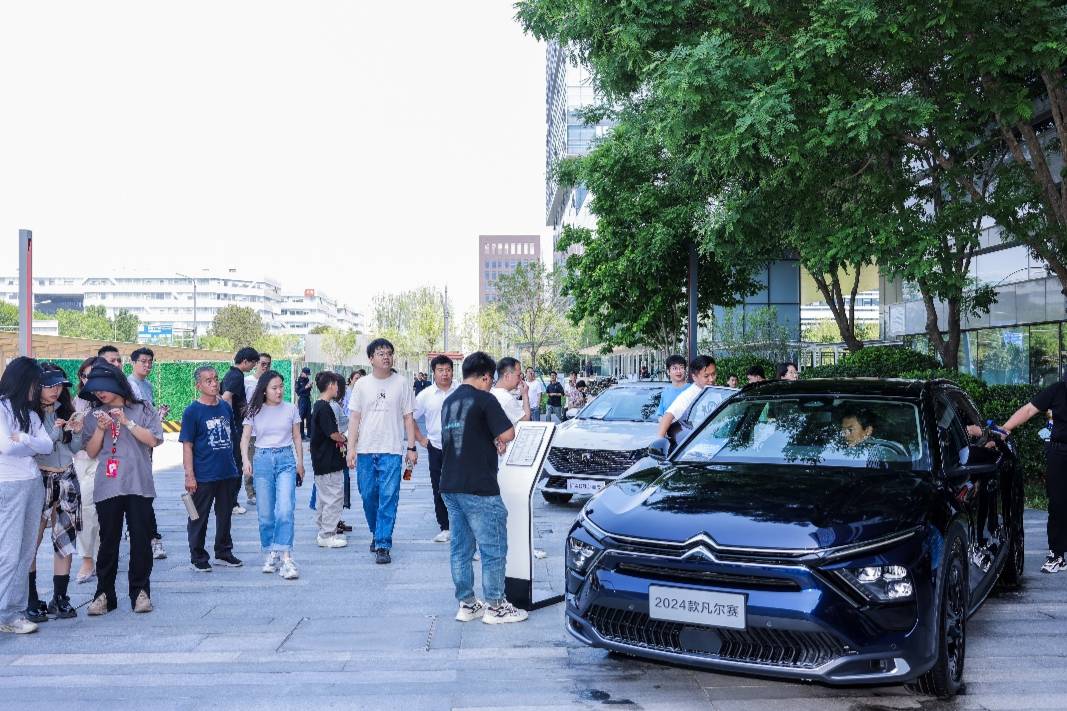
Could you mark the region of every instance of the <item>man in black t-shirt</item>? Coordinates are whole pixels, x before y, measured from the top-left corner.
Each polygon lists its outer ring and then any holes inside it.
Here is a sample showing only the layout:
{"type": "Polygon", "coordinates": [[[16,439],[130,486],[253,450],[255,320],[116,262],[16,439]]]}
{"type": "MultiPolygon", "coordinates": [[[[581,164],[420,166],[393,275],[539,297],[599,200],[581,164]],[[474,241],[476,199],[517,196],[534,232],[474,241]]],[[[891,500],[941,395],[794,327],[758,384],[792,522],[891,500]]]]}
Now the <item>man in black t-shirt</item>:
{"type": "Polygon", "coordinates": [[[556,371],[550,372],[550,381],[545,390],[547,397],[547,412],[550,422],[553,415],[556,417],[558,422],[562,422],[565,418],[563,408],[563,398],[565,394],[565,390],[562,384],[558,382],[558,375],[556,371]]]}
{"type": "Polygon", "coordinates": [[[462,366],[463,384],[445,400],[441,414],[442,438],[442,471],[439,489],[448,511],[451,534],[451,571],[460,605],[455,619],[464,623],[480,618],[487,624],[521,622],[527,618],[526,611],[517,609],[507,601],[504,594],[507,547],[507,511],[501,498],[497,478],[498,457],[515,435],[513,426],[496,397],[490,393],[496,366],[492,357],[482,351],[468,355],[462,366]],[[481,554],[484,603],[475,597],[472,561],[477,544],[481,554]]]}
{"type": "Polygon", "coordinates": [[[1000,429],[1009,433],[1038,414],[1051,411],[1053,425],[1050,440],[1045,444],[1046,464],[1046,488],[1048,499],[1047,535],[1049,546],[1049,553],[1041,569],[1045,573],[1055,573],[1067,570],[1067,481],[1067,383],[1060,381],[1039,392],[1032,400],[1017,410],[1000,429]]]}
{"type": "Polygon", "coordinates": [[[316,522],[318,526],[317,545],[327,548],[339,548],[347,545],[347,539],[338,529],[343,502],[344,460],[341,449],[345,440],[339,429],[336,418],[330,403],[338,397],[340,376],[327,370],[317,374],[315,380],[320,396],[312,408],[308,423],[310,442],[310,451],[317,492],[316,522]]]}
{"type": "MultiPolygon", "coordinates": [[[[220,386],[221,398],[229,404],[232,410],[232,430],[233,454],[235,463],[239,472],[243,471],[243,458],[240,449],[240,443],[247,401],[244,381],[245,375],[258,364],[259,354],[254,348],[246,347],[239,350],[234,357],[234,364],[225,375],[220,386]]],[[[239,504],[238,497],[241,487],[241,477],[237,477],[233,483],[234,514],[246,514],[246,509],[239,504]]]]}

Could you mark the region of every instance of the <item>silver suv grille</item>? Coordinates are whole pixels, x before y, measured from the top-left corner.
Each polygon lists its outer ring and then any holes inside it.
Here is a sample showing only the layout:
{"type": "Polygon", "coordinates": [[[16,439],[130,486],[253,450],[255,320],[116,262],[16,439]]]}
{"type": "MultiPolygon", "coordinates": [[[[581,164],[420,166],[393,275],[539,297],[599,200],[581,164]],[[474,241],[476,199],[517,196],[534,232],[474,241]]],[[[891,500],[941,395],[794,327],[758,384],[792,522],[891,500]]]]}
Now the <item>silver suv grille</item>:
{"type": "Polygon", "coordinates": [[[618,476],[644,456],[647,450],[613,451],[552,447],[548,454],[549,463],[559,472],[595,476],[618,476]]]}

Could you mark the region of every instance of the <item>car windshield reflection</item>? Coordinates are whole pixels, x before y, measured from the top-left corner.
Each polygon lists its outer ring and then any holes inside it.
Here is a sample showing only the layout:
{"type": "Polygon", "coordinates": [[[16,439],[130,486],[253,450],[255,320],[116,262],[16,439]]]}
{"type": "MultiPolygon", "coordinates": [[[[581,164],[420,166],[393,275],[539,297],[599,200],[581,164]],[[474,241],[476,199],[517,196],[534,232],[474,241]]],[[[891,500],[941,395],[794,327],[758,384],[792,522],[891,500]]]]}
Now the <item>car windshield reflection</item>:
{"type": "Polygon", "coordinates": [[[604,391],[576,415],[578,419],[585,419],[609,421],[624,421],[651,422],[656,420],[656,413],[662,393],[662,387],[614,387],[604,391]]]}
{"type": "Polygon", "coordinates": [[[792,398],[744,399],[727,405],[679,451],[676,461],[695,463],[778,463],[802,465],[878,469],[925,470],[930,468],[929,455],[923,443],[918,408],[911,403],[822,396],[792,398]]]}

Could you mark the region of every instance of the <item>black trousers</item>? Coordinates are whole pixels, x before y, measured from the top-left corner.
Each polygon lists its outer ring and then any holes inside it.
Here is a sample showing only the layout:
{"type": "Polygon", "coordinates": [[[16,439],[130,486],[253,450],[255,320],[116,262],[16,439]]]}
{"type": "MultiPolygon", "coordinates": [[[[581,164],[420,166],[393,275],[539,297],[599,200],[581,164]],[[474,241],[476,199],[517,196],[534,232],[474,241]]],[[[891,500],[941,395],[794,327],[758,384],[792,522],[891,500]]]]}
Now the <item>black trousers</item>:
{"type": "Polygon", "coordinates": [[[309,420],[312,408],[310,399],[305,400],[301,397],[298,401],[298,411],[300,419],[301,435],[302,439],[307,439],[308,437],[309,420]]]}
{"type": "Polygon", "coordinates": [[[1048,498],[1048,511],[1047,532],[1049,548],[1055,554],[1067,554],[1067,445],[1050,442],[1046,444],[1046,490],[1048,498]]]}
{"type": "MultiPolygon", "coordinates": [[[[240,441],[243,430],[243,426],[239,427],[235,422],[231,431],[233,446],[233,455],[239,476],[235,478],[223,480],[231,489],[231,510],[238,502],[239,495],[242,485],[243,475],[243,461],[245,453],[241,451],[240,441]]],[[[202,513],[201,519],[205,518],[202,513]]]]}
{"type": "Polygon", "coordinates": [[[188,520],[187,528],[191,562],[207,562],[209,557],[204,547],[207,532],[209,512],[214,505],[215,522],[214,557],[231,553],[233,546],[231,534],[232,511],[235,503],[234,480],[239,484],[242,480],[238,477],[218,481],[198,482],[196,490],[191,496],[199,516],[197,520],[188,520]]]}
{"type": "Polygon", "coordinates": [[[440,482],[442,473],[443,451],[428,443],[429,469],[437,522],[442,530],[449,530],[448,512],[440,493],[440,482]]]}
{"type": "Polygon", "coordinates": [[[107,596],[108,610],[118,607],[115,587],[118,568],[119,548],[122,535],[124,517],[129,533],[130,555],[128,579],[131,604],[142,589],[150,596],[150,577],[153,566],[151,543],[151,528],[153,517],[153,499],[135,495],[121,495],[95,503],[99,524],[99,538],[100,544],[97,562],[98,586],[94,598],[103,593],[107,596]]]}

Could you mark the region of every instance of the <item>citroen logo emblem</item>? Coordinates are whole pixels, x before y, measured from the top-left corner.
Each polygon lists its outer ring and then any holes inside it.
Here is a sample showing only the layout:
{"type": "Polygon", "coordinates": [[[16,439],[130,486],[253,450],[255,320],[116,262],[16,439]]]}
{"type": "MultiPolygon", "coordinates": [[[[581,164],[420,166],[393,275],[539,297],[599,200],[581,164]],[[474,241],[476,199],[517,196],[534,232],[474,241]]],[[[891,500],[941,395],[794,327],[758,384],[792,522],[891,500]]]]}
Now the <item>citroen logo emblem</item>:
{"type": "Polygon", "coordinates": [[[682,557],[687,559],[690,558],[700,558],[710,562],[717,562],[713,554],[708,549],[701,545],[687,551],[682,557]]]}
{"type": "Polygon", "coordinates": [[[593,459],[593,455],[590,453],[586,452],[581,455],[582,462],[583,461],[590,461],[593,459]]]}

